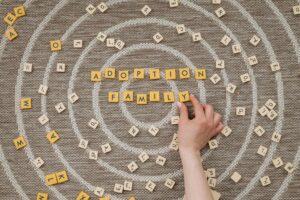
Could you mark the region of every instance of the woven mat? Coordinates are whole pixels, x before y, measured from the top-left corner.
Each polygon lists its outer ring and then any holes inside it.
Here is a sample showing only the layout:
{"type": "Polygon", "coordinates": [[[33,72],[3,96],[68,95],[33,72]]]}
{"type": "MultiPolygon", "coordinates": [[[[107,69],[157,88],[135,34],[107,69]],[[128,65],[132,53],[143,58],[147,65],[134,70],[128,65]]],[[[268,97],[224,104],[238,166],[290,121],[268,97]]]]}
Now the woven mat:
{"type": "Polygon", "coordinates": [[[300,114],[300,51],[299,47],[300,25],[299,15],[294,15],[292,8],[300,3],[295,0],[222,0],[221,5],[213,5],[210,0],[198,1],[181,0],[178,7],[170,8],[168,1],[153,1],[111,0],[106,2],[109,8],[104,14],[97,9],[93,15],[87,13],[86,8],[89,4],[97,6],[101,1],[50,0],[5,0],[1,2],[0,14],[2,19],[17,6],[23,3],[26,8],[27,16],[18,19],[14,26],[20,36],[13,41],[8,41],[4,35],[7,25],[1,21],[0,70],[0,132],[0,199],[10,200],[21,199],[35,199],[38,192],[49,193],[49,199],[75,199],[81,190],[90,195],[92,199],[99,199],[94,193],[95,186],[105,188],[105,193],[113,199],[127,199],[131,196],[141,199],[177,199],[183,197],[184,192],[182,168],[178,152],[168,148],[177,127],[170,124],[170,118],[178,114],[175,104],[160,102],[137,106],[135,102],[113,104],[107,102],[107,93],[111,91],[132,90],[138,93],[146,93],[152,90],[167,91],[190,91],[202,101],[212,104],[223,116],[224,123],[232,129],[232,133],[227,137],[220,135],[216,138],[219,144],[217,149],[203,148],[204,168],[215,168],[217,185],[214,189],[222,195],[220,199],[299,199],[300,173],[298,169],[300,157],[300,114]],[[169,81],[162,79],[153,82],[148,79],[123,82],[112,80],[94,84],[90,80],[90,72],[109,65],[116,66],[117,70],[156,67],[162,70],[183,67],[205,67],[207,71],[207,80],[199,81],[194,79],[169,81]],[[105,44],[95,39],[100,30],[112,38],[118,38],[125,42],[124,49],[108,48],[105,44]],[[47,187],[44,181],[45,175],[67,170],[69,182],[47,187]],[[276,104],[274,111],[279,115],[273,120],[262,116],[257,112],[271,98],[276,104]],[[77,147],[80,139],[89,140],[89,149],[100,151],[97,160],[88,159],[88,151],[77,147]],[[123,184],[126,181],[133,181],[133,189],[119,194],[113,191],[115,183],[123,184]],[[49,41],[61,39],[63,44],[62,52],[50,52],[49,41]],[[54,144],[50,144],[45,135],[51,130],[56,130],[62,138],[54,144]],[[24,149],[16,150],[12,140],[22,135],[28,144],[24,149]],[[20,110],[20,100],[25,97],[32,98],[32,110],[20,110]],[[155,138],[146,131],[151,125],[156,125],[160,130],[155,138]],[[144,163],[139,162],[138,155],[143,151],[147,152],[151,158],[144,163]],[[66,73],[56,73],[56,63],[66,63],[66,73]],[[281,156],[284,165],[278,168],[274,167],[271,160],[281,156]],[[128,170],[127,165],[134,160],[139,166],[138,170],[132,173],[128,170]],[[32,163],[36,157],[41,157],[45,162],[42,167],[36,168],[32,163]],[[154,163],[158,155],[164,156],[167,160],[163,167],[154,163]],[[153,192],[146,191],[145,184],[150,180],[157,184],[153,192]],[[191,32],[200,32],[203,39],[199,42],[193,42],[191,32]],[[79,100],[73,104],[68,101],[68,95],[74,92],[79,96],[79,100]],[[177,24],[184,24],[188,32],[179,35],[176,31],[177,24]],[[107,143],[111,145],[112,151],[106,154],[102,153],[100,146],[107,143]],[[48,85],[47,95],[37,94],[40,84],[48,85]],[[66,110],[59,115],[54,106],[61,102],[66,106],[66,110]],[[165,38],[157,45],[152,37],[157,31],[165,38]],[[235,184],[229,177],[236,171],[243,177],[235,184]],[[32,73],[23,72],[23,63],[33,63],[32,73]],[[168,177],[176,182],[173,189],[168,188],[163,184],[168,177]],[[246,116],[236,116],[236,107],[246,107],[246,116]],[[128,131],[134,124],[140,131],[136,137],[132,137],[128,131]],[[237,88],[233,94],[225,91],[228,83],[236,84],[237,88]],[[214,11],[222,6],[227,13],[219,19],[214,11]],[[45,113],[50,121],[42,126],[37,119],[45,113]],[[263,188],[259,178],[269,176],[271,183],[263,188]],[[269,149],[264,157],[256,153],[260,145],[269,149]],[[262,40],[254,47],[249,41],[254,34],[262,40]],[[148,16],[144,16],[140,10],[147,4],[152,10],[148,16]],[[241,53],[233,54],[231,46],[235,44],[241,44],[241,53]],[[283,135],[279,143],[270,140],[274,132],[283,135]],[[289,174],[283,167],[289,162],[293,164],[295,171],[289,174]],[[225,69],[216,69],[215,64],[218,59],[225,61],[225,69]],[[100,123],[96,129],[89,128],[88,123],[93,118],[100,123]],[[221,77],[220,83],[214,84],[209,79],[215,73],[221,77]],[[265,133],[259,137],[253,130],[258,126],[265,128],[265,133]],[[250,67],[248,57],[255,55],[259,63],[250,67]],[[233,40],[226,46],[220,42],[225,34],[233,40]],[[72,42],[76,40],[83,40],[83,48],[74,48],[72,42]],[[250,75],[251,80],[245,83],[241,82],[240,76],[246,73],[250,75]],[[270,65],[279,62],[281,69],[273,72],[270,65]]]}

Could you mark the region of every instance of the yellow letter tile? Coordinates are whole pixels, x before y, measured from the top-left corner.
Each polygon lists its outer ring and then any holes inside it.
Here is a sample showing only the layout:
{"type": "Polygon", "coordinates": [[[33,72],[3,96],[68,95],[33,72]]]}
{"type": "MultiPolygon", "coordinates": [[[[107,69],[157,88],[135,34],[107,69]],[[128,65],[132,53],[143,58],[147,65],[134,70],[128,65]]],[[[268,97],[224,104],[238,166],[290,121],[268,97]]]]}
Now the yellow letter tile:
{"type": "Polygon", "coordinates": [[[172,92],[164,92],[163,96],[164,94],[164,102],[170,103],[168,102],[174,102],[175,97],[174,99],[174,93],[172,92]]]}
{"type": "Polygon", "coordinates": [[[134,69],[134,78],[137,79],[144,79],[145,70],[141,68],[139,69],[134,69]]]}
{"type": "Polygon", "coordinates": [[[185,79],[190,78],[190,69],[188,68],[179,68],[179,75],[180,79],[185,79]]]}
{"type": "Polygon", "coordinates": [[[56,131],[54,130],[50,131],[47,135],[47,138],[51,144],[54,144],[58,139],[59,141],[60,137],[56,131]]]}
{"type": "Polygon", "coordinates": [[[12,26],[11,28],[7,29],[5,33],[5,34],[8,39],[8,40],[12,41],[16,38],[18,37],[18,33],[16,31],[12,26]]]}
{"type": "Polygon", "coordinates": [[[115,103],[119,102],[119,93],[117,92],[109,92],[108,95],[108,102],[115,103]]]}
{"type": "Polygon", "coordinates": [[[155,69],[153,68],[149,70],[150,75],[150,79],[153,80],[161,79],[160,78],[160,70],[159,69],[155,69]]]}
{"type": "Polygon", "coordinates": [[[4,20],[7,24],[11,26],[12,25],[16,22],[17,17],[11,13],[9,13],[5,16],[4,20]]]}
{"type": "Polygon", "coordinates": [[[50,175],[46,175],[45,178],[46,183],[48,186],[57,184],[57,179],[55,174],[48,174],[50,175]]]}
{"type": "Polygon", "coordinates": [[[158,91],[150,91],[149,96],[150,103],[151,102],[159,102],[160,100],[160,92],[158,91]]]}
{"type": "Polygon", "coordinates": [[[179,92],[179,101],[181,102],[185,102],[190,101],[190,98],[189,91],[182,91],[184,92],[179,92]]]}
{"type": "Polygon", "coordinates": [[[206,78],[206,69],[196,69],[196,71],[195,76],[196,80],[205,80],[206,78]]]}
{"type": "Polygon", "coordinates": [[[175,80],[176,78],[176,70],[174,69],[167,69],[166,71],[165,69],[166,80],[175,80]]]}
{"type": "Polygon", "coordinates": [[[36,200],[48,200],[48,193],[44,193],[38,192],[36,198],[36,200]]]}
{"type": "Polygon", "coordinates": [[[61,183],[65,182],[69,180],[68,178],[67,171],[63,171],[55,173],[57,181],[57,183],[61,183]]]}
{"type": "Polygon", "coordinates": [[[126,102],[127,101],[128,102],[132,102],[133,100],[133,91],[124,91],[123,94],[123,101],[126,102]]]}
{"type": "Polygon", "coordinates": [[[139,105],[143,105],[147,104],[147,94],[137,94],[137,104],[139,105]]]}
{"type": "Polygon", "coordinates": [[[19,18],[26,15],[25,7],[22,5],[14,8],[14,12],[16,17],[19,18]]]}
{"type": "Polygon", "coordinates": [[[110,200],[110,197],[102,197],[98,200],[110,200]]]}
{"type": "Polygon", "coordinates": [[[105,75],[104,75],[106,79],[114,79],[115,77],[116,72],[115,68],[106,68],[105,71],[105,75]]]}
{"type": "Polygon", "coordinates": [[[91,81],[94,82],[100,82],[101,80],[101,71],[91,71],[91,81]]]}
{"type": "Polygon", "coordinates": [[[18,150],[26,146],[27,144],[23,136],[21,136],[13,140],[13,142],[17,150],[18,150]]]}
{"type": "Polygon", "coordinates": [[[30,98],[22,98],[20,104],[21,110],[31,109],[32,107],[32,99],[30,98]]]}
{"type": "Polygon", "coordinates": [[[58,51],[62,50],[62,42],[59,40],[53,40],[55,41],[50,41],[50,45],[51,51],[58,51]]]}
{"type": "Polygon", "coordinates": [[[125,71],[119,71],[119,81],[128,81],[129,79],[129,71],[127,70],[123,70],[125,71]]]}
{"type": "Polygon", "coordinates": [[[89,200],[90,198],[90,196],[86,193],[82,191],[81,191],[77,197],[76,200],[89,200]]]}

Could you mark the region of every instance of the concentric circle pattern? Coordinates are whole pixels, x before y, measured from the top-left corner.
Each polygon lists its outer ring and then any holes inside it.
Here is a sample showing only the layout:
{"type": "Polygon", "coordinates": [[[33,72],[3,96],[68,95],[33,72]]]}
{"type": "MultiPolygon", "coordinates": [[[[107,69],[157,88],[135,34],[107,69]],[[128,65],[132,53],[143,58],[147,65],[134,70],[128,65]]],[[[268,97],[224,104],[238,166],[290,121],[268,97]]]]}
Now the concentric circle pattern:
{"type": "Polygon", "coordinates": [[[46,0],[0,1],[0,31],[2,35],[0,45],[0,109],[0,199],[7,200],[23,199],[28,200],[46,196],[50,199],[68,200],[86,196],[95,199],[105,196],[118,200],[134,197],[139,200],[154,199],[182,199],[184,195],[183,172],[178,151],[169,147],[178,126],[171,123],[171,117],[179,115],[176,104],[179,92],[188,91],[204,103],[212,104],[223,117],[223,122],[232,131],[226,135],[225,129],[215,138],[219,146],[211,150],[208,146],[201,152],[205,169],[214,168],[217,176],[209,178],[211,189],[220,194],[223,200],[299,199],[300,123],[300,1],[252,0],[108,0],[104,1],[46,0]],[[145,105],[139,105],[135,102],[124,102],[121,97],[124,91],[147,94],[151,91],[160,91],[161,97],[160,102],[149,102],[145,105]],[[111,67],[119,70],[129,70],[129,81],[109,80],[104,78],[105,70],[111,67]],[[165,69],[190,68],[191,78],[185,79],[166,80],[165,69]],[[149,80],[149,68],[160,68],[160,80],[149,80]],[[140,80],[133,78],[133,70],[139,68],[145,68],[145,78],[140,80]],[[162,93],[171,91],[176,95],[173,103],[164,102],[162,93]],[[107,102],[109,92],[118,92],[121,100],[116,103],[107,102]],[[195,79],[196,69],[206,69],[206,80],[195,79]],[[91,71],[102,72],[101,82],[91,82],[91,71]],[[132,189],[118,192],[117,184],[128,186],[127,182],[132,182],[132,189]],[[148,181],[154,182],[157,187],[151,192],[145,188],[148,181]],[[164,184],[168,178],[176,182],[171,190],[164,184]],[[139,168],[131,173],[128,166],[133,160],[139,168]],[[167,159],[163,166],[156,164],[158,155],[167,159]],[[146,162],[140,162],[139,155],[143,153],[148,154],[149,158],[146,162]],[[153,126],[159,129],[156,136],[150,135],[149,130],[153,126]],[[133,127],[139,130],[135,138],[128,132],[133,127]],[[157,32],[164,38],[157,43],[153,37],[157,32]],[[231,176],[237,173],[242,176],[236,184],[231,176]],[[66,179],[57,179],[61,173],[67,173],[66,179]],[[116,41],[114,47],[108,47],[112,38],[116,41]],[[199,40],[194,42],[195,33],[200,33],[199,40]],[[178,29],[184,25],[185,32],[179,33],[178,29]],[[216,84],[213,79],[216,75],[220,79],[216,84]],[[104,152],[105,147],[112,150],[104,152]],[[242,116],[241,109],[246,109],[242,116]]]}

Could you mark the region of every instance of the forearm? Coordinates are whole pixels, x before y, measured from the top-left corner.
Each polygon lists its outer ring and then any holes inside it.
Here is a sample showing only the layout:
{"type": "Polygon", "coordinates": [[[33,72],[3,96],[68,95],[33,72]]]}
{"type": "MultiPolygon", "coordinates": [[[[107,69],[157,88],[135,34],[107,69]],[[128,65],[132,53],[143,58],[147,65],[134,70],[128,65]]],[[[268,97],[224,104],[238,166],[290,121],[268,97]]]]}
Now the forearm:
{"type": "Polygon", "coordinates": [[[180,154],[183,166],[184,175],[185,195],[186,199],[189,200],[213,200],[207,181],[207,179],[203,168],[201,159],[200,152],[181,150],[180,149],[180,154]]]}

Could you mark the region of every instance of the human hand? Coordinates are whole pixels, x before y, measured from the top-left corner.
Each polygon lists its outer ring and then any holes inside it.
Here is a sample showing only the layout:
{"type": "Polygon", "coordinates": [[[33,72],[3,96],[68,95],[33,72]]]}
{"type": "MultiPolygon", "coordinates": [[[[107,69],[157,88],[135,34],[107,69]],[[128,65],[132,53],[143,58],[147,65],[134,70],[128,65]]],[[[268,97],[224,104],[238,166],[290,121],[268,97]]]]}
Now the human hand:
{"type": "Polygon", "coordinates": [[[188,116],[188,110],[185,104],[177,102],[180,109],[180,116],[178,132],[179,148],[180,152],[186,151],[199,152],[207,144],[209,140],[221,131],[223,127],[221,120],[221,116],[219,113],[215,112],[212,106],[206,104],[202,104],[191,94],[191,101],[194,108],[195,117],[190,120],[188,116]]]}

